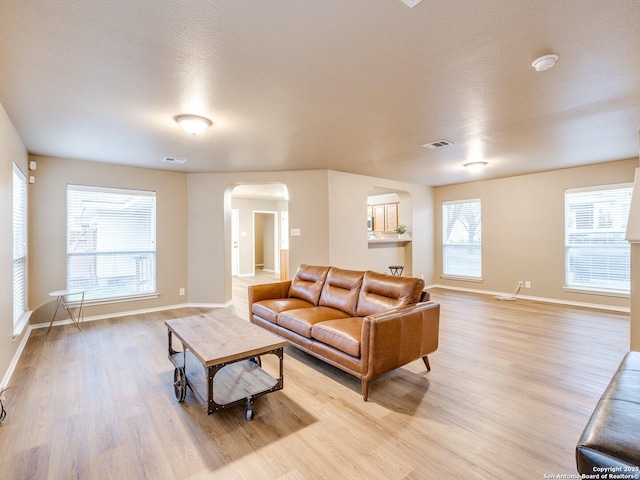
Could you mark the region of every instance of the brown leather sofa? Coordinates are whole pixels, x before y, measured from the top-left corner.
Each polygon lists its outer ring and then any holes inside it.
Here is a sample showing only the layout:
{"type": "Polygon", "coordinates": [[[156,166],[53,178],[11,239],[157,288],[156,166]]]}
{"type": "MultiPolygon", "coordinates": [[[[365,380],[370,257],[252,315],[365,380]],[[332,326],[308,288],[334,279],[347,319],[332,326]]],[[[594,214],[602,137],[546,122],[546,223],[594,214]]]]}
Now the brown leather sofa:
{"type": "Polygon", "coordinates": [[[334,267],[301,265],[293,280],[250,286],[248,291],[250,321],[284,337],[294,346],[361,379],[363,400],[368,400],[369,382],[380,375],[421,358],[430,371],[427,355],[437,350],[439,329],[439,304],[430,302],[422,279],[387,275],[370,271],[345,270],[334,267]]]}
{"type": "Polygon", "coordinates": [[[640,352],[628,352],[598,403],[578,442],[576,449],[576,457],[577,469],[583,478],[640,478],[640,352]]]}

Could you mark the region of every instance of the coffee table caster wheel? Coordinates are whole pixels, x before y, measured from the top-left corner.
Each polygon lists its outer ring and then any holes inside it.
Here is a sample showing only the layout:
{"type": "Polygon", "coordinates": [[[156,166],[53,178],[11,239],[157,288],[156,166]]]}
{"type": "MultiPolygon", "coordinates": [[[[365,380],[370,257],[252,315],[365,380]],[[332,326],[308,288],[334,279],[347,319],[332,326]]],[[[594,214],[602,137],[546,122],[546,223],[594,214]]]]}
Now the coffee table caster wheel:
{"type": "Polygon", "coordinates": [[[174,371],[174,381],[173,385],[176,398],[179,402],[184,402],[186,395],[186,376],[183,367],[177,367],[174,371]]]}
{"type": "Polygon", "coordinates": [[[250,422],[253,418],[253,413],[254,415],[253,408],[253,398],[250,396],[246,398],[246,419],[250,422]]]}

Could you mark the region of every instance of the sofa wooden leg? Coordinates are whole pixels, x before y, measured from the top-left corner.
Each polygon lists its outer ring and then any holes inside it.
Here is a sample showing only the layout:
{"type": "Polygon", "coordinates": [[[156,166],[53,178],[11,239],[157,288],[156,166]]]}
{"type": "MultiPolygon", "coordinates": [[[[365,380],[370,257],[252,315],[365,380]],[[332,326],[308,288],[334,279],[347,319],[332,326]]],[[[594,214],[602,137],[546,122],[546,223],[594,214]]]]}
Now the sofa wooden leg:
{"type": "Polygon", "coordinates": [[[427,369],[427,371],[430,371],[431,369],[428,358],[428,356],[423,356],[422,359],[427,369]]]}
{"type": "Polygon", "coordinates": [[[362,390],[363,400],[366,402],[368,400],[369,386],[369,381],[363,380],[361,380],[362,386],[362,390]]]}

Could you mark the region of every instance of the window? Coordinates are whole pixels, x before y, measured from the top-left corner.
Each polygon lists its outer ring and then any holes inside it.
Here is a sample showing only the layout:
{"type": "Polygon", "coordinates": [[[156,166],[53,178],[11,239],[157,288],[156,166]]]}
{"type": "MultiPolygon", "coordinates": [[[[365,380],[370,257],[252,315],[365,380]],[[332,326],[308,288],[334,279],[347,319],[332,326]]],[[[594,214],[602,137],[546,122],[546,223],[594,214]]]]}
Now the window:
{"type": "Polygon", "coordinates": [[[26,279],[27,257],[27,191],[26,178],[15,164],[13,166],[13,316],[14,330],[19,330],[21,316],[27,311],[26,304],[26,279]]]}
{"type": "Polygon", "coordinates": [[[128,190],[72,185],[67,186],[67,289],[86,289],[85,300],[112,299],[156,294],[156,203],[155,192],[128,190]]]}
{"type": "Polygon", "coordinates": [[[625,236],[632,191],[632,184],[623,184],[577,189],[569,189],[565,193],[565,288],[577,290],[617,294],[630,294],[630,248],[625,236]]]}
{"type": "Polygon", "coordinates": [[[482,275],[481,262],[482,247],[481,240],[481,201],[478,199],[443,202],[443,276],[460,277],[469,279],[480,280],[482,275]]]}

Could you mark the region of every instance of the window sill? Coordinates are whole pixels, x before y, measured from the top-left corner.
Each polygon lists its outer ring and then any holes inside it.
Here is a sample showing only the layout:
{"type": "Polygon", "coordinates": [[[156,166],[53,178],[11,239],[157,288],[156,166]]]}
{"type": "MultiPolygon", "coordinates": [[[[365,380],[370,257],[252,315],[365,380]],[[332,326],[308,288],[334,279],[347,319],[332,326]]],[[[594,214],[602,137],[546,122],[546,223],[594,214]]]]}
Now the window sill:
{"type": "Polygon", "coordinates": [[[29,321],[32,311],[27,311],[22,314],[19,319],[16,325],[14,325],[13,336],[13,341],[24,332],[27,325],[28,325],[29,321]]]}
{"type": "Polygon", "coordinates": [[[483,278],[481,277],[477,277],[459,276],[442,274],[440,278],[448,280],[464,281],[477,283],[481,283],[483,282],[483,278]]]}
{"type": "MultiPolygon", "coordinates": [[[[92,306],[105,305],[119,303],[151,299],[159,298],[159,294],[157,291],[156,293],[123,297],[110,298],[89,300],[84,300],[83,306],[92,306]]],[[[69,302],[70,307],[76,307],[80,305],[80,301],[69,302]]]]}
{"type": "Polygon", "coordinates": [[[630,298],[630,294],[625,292],[617,291],[610,291],[590,289],[577,287],[563,287],[563,291],[569,293],[576,293],[594,295],[613,297],[624,298],[630,298]]]}

